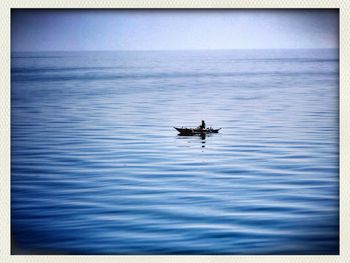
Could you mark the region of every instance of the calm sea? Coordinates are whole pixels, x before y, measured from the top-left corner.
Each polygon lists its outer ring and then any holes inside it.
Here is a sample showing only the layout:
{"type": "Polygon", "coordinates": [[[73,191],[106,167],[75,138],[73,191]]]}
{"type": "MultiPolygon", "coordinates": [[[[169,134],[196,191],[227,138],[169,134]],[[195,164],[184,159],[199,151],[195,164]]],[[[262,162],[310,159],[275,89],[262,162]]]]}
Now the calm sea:
{"type": "Polygon", "coordinates": [[[11,222],[12,238],[16,246],[14,252],[77,254],[274,254],[339,254],[339,123],[338,50],[326,49],[322,50],[196,51],[119,52],[66,52],[12,53],[11,68],[11,222]],[[178,136],[173,126],[198,126],[203,118],[209,127],[222,128],[221,133],[204,138],[178,136]]]}

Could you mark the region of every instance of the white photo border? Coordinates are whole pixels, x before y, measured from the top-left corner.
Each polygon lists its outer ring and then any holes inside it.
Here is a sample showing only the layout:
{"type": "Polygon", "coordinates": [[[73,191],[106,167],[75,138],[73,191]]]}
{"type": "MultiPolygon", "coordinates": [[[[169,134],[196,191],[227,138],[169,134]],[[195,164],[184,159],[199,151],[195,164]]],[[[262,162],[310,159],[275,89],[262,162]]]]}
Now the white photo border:
{"type": "Polygon", "coordinates": [[[237,262],[272,262],[281,262],[285,263],[294,262],[321,263],[350,262],[350,182],[350,94],[350,40],[349,36],[350,26],[350,1],[342,0],[209,0],[107,0],[3,0],[0,9],[0,66],[1,70],[0,111],[0,214],[0,262],[12,263],[31,262],[35,263],[48,262],[80,262],[84,263],[101,262],[133,263],[150,262],[178,263],[237,262]],[[187,8],[218,8],[222,9],[235,8],[277,8],[281,9],[288,8],[296,8],[339,9],[340,26],[339,31],[339,50],[340,54],[339,65],[340,70],[339,77],[339,91],[340,95],[339,108],[339,134],[340,138],[339,149],[339,184],[340,200],[339,204],[340,220],[340,227],[339,236],[340,240],[339,255],[295,256],[216,256],[108,256],[97,256],[35,255],[11,255],[10,208],[10,117],[11,104],[10,93],[10,59],[11,55],[10,44],[10,32],[11,24],[10,19],[11,9],[18,8],[60,8],[69,9],[74,8],[85,9],[102,8],[106,9],[139,8],[187,8]]]}

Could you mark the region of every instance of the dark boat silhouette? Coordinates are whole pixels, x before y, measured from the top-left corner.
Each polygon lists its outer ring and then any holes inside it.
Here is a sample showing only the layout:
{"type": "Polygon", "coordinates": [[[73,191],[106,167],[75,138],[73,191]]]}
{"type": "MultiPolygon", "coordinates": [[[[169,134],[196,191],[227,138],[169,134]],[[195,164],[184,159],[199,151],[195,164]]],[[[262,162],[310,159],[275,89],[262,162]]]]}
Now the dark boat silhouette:
{"type": "Polygon", "coordinates": [[[179,128],[178,127],[174,127],[179,133],[179,135],[187,135],[185,136],[199,135],[215,133],[218,133],[221,128],[217,129],[209,128],[204,129],[200,128],[187,128],[183,127],[179,128]]]}

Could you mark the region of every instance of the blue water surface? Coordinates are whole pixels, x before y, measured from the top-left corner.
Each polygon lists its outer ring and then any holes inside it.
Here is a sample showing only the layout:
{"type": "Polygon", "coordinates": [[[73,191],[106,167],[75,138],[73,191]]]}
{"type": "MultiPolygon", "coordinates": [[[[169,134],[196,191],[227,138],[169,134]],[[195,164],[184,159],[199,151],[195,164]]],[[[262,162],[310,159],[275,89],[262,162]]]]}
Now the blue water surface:
{"type": "Polygon", "coordinates": [[[338,49],[318,50],[281,50],[86,52],[63,52],[11,53],[11,231],[16,250],[40,254],[107,254],[172,255],[221,254],[225,255],[290,254],[339,254],[339,124],[338,49]],[[172,126],[198,126],[203,118],[209,126],[222,128],[221,132],[205,138],[179,136],[172,126]]]}

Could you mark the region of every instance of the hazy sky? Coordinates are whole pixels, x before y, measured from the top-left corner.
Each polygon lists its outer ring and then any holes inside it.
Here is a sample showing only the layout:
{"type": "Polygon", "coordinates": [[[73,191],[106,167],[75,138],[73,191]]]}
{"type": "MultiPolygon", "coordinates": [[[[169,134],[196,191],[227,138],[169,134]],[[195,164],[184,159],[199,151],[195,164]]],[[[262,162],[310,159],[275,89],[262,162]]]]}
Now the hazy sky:
{"type": "Polygon", "coordinates": [[[338,47],[338,11],[334,10],[296,10],[171,10],[79,10],[18,10],[12,11],[11,35],[12,51],[40,51],[63,50],[162,50],[185,49],[242,49],[287,48],[331,48],[338,47]]]}

